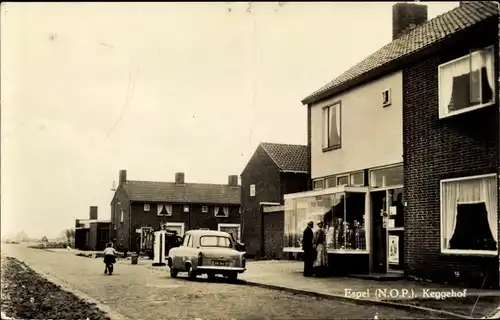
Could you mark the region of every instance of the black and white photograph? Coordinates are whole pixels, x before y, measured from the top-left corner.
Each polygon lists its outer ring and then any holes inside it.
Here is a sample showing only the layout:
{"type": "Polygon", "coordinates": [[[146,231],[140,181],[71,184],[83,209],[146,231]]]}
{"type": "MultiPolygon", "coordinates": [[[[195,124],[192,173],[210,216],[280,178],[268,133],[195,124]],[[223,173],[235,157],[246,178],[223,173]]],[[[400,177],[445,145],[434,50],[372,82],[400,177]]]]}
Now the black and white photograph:
{"type": "Polygon", "coordinates": [[[500,319],[500,86],[500,4],[493,1],[419,1],[397,2],[372,1],[290,2],[157,2],[2,2],[0,6],[0,115],[1,319],[171,320],[392,319],[500,319]]]}

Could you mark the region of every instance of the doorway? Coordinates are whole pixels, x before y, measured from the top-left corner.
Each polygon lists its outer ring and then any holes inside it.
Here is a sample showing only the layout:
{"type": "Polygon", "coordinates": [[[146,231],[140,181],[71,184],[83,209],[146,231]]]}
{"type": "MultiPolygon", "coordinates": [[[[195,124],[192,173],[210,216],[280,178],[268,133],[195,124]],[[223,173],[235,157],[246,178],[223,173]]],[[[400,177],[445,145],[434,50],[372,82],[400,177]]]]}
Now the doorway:
{"type": "Polygon", "coordinates": [[[371,255],[372,263],[372,273],[387,273],[387,233],[384,224],[384,217],[386,214],[386,197],[387,193],[384,189],[383,191],[370,192],[371,199],[372,231],[372,236],[373,254],[371,255]]]}

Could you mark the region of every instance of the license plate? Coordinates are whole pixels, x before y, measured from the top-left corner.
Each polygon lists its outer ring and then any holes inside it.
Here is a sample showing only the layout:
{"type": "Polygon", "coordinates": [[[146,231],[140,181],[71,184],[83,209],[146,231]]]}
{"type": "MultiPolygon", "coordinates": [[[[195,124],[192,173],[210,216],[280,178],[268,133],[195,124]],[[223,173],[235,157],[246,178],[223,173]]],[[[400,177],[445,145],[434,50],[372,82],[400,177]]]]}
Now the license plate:
{"type": "Polygon", "coordinates": [[[229,264],[229,262],[223,261],[214,261],[211,263],[215,266],[228,266],[229,264]]]}

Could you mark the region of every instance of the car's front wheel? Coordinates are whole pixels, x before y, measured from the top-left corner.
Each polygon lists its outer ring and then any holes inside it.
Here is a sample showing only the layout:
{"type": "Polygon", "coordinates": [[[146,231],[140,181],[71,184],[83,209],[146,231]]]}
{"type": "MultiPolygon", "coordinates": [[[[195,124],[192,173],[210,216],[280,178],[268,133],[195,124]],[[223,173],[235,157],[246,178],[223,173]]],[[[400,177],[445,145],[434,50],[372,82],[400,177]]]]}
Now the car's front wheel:
{"type": "Polygon", "coordinates": [[[170,274],[172,278],[176,278],[178,274],[178,270],[174,268],[171,267],[170,270],[170,274]]]}
{"type": "Polygon", "coordinates": [[[188,272],[188,278],[192,279],[192,280],[196,279],[197,275],[197,274],[193,269],[191,265],[190,264],[187,268],[188,272]]]}

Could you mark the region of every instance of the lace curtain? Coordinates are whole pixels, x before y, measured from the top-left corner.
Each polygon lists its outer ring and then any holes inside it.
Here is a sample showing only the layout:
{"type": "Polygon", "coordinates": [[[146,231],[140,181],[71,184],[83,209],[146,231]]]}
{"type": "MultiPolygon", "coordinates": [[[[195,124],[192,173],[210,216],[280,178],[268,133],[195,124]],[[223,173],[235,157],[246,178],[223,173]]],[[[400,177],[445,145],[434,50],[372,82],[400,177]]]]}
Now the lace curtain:
{"type": "Polygon", "coordinates": [[[497,206],[497,189],[496,176],[484,178],[467,180],[453,181],[443,183],[441,191],[442,199],[442,217],[444,230],[444,248],[448,249],[450,240],[455,230],[457,215],[457,205],[460,203],[472,203],[485,202],[488,214],[488,223],[493,236],[494,240],[498,242],[498,229],[497,206]]]}

